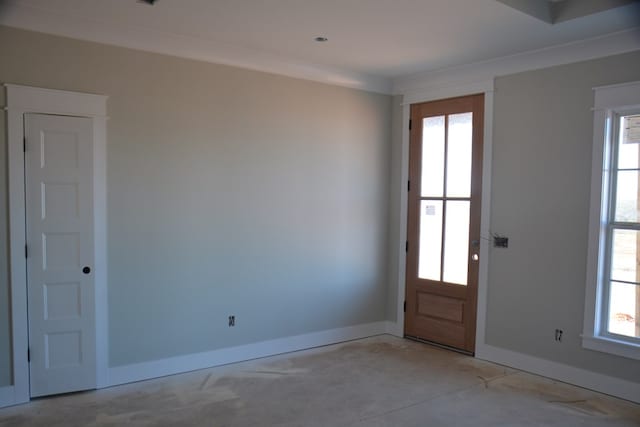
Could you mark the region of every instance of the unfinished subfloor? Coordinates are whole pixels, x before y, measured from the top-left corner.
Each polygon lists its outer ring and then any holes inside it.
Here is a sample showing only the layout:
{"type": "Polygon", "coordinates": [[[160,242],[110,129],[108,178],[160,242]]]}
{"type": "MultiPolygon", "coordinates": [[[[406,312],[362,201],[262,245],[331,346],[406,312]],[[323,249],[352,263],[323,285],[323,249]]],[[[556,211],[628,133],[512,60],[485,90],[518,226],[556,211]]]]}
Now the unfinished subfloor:
{"type": "Polygon", "coordinates": [[[332,346],[100,390],[35,400],[28,404],[0,410],[0,426],[226,426],[352,426],[356,427],[401,426],[594,426],[640,426],[640,406],[629,402],[426,345],[389,336],[381,336],[332,346]]]}

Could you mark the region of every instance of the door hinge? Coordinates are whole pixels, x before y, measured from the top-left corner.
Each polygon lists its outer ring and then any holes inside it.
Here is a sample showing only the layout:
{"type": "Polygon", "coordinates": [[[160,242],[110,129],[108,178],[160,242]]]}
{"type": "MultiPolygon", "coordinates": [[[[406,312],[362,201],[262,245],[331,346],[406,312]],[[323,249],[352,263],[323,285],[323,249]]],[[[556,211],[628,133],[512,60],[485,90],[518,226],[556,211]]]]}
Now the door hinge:
{"type": "Polygon", "coordinates": [[[410,192],[410,180],[408,180],[407,185],[407,191],[410,192]]]}
{"type": "Polygon", "coordinates": [[[413,129],[412,128],[412,121],[410,118],[409,123],[409,130],[413,129]]]}
{"type": "Polygon", "coordinates": [[[30,348],[28,348],[27,355],[27,361],[30,362],[30,348]]]}
{"type": "Polygon", "coordinates": [[[406,312],[406,308],[407,304],[406,305],[406,301],[405,299],[403,306],[403,311],[406,312]]]}
{"type": "Polygon", "coordinates": [[[405,243],[405,252],[408,252],[409,246],[409,244],[408,239],[405,243]]]}
{"type": "Polygon", "coordinates": [[[28,247],[29,246],[25,245],[25,258],[28,258],[28,247]]]}
{"type": "Polygon", "coordinates": [[[27,151],[26,146],[27,144],[26,135],[23,139],[23,152],[26,152],[27,151]]]}

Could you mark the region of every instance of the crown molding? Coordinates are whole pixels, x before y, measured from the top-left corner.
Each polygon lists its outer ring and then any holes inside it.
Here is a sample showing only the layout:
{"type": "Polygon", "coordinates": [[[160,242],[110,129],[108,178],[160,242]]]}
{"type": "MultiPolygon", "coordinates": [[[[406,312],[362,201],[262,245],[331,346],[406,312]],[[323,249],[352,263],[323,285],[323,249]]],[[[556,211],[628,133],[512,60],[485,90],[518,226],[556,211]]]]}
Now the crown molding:
{"type": "Polygon", "coordinates": [[[229,44],[191,36],[177,34],[141,27],[108,24],[79,17],[54,13],[50,11],[11,2],[3,8],[0,20],[1,25],[66,37],[117,46],[248,69],[367,91],[387,94],[391,94],[391,80],[383,77],[288,59],[262,51],[245,47],[233,46],[229,44]]]}
{"type": "Polygon", "coordinates": [[[107,24],[78,17],[60,14],[39,8],[26,6],[16,2],[8,2],[0,16],[0,25],[41,32],[66,37],[219,64],[232,66],[361,90],[386,94],[403,95],[419,92],[426,93],[438,93],[441,89],[464,85],[468,86],[487,81],[499,76],[560,65],[640,50],[640,27],[598,37],[475,63],[462,65],[389,79],[384,77],[332,67],[293,60],[259,50],[191,36],[172,33],[141,27],[107,24]]]}
{"type": "Polygon", "coordinates": [[[421,93],[435,92],[443,88],[465,85],[473,85],[479,82],[485,82],[500,76],[577,62],[640,50],[640,26],[631,29],[598,37],[537,50],[520,53],[491,60],[410,75],[393,79],[393,95],[405,95],[413,93],[421,93]]]}

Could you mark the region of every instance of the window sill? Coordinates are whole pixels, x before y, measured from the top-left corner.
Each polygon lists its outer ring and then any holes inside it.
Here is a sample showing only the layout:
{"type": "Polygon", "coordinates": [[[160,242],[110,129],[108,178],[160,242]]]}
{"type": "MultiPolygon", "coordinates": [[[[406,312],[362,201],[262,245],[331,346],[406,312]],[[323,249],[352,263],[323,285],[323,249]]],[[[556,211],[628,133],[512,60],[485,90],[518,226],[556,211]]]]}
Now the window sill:
{"type": "Polygon", "coordinates": [[[583,348],[612,354],[632,359],[640,360],[640,345],[626,341],[618,340],[606,337],[592,336],[582,335],[582,344],[583,348]]]}

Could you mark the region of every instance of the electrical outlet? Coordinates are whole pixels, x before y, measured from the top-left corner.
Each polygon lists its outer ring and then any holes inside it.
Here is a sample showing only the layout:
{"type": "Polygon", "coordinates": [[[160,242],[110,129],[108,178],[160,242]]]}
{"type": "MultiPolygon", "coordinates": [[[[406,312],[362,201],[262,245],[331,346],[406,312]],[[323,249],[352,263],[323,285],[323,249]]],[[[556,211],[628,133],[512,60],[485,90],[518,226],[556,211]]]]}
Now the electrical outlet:
{"type": "Polygon", "coordinates": [[[555,329],[555,341],[559,342],[563,341],[562,340],[563,331],[560,329],[555,329]]]}
{"type": "Polygon", "coordinates": [[[493,241],[493,246],[499,248],[508,248],[508,238],[503,236],[494,236],[493,241]]]}
{"type": "Polygon", "coordinates": [[[230,327],[234,327],[235,325],[235,317],[234,315],[230,315],[228,318],[228,326],[230,327]]]}

